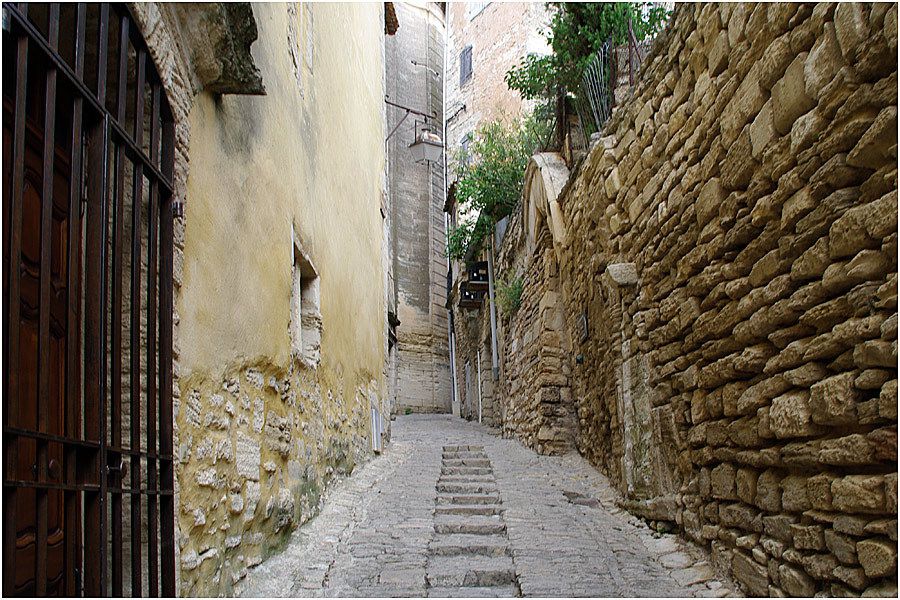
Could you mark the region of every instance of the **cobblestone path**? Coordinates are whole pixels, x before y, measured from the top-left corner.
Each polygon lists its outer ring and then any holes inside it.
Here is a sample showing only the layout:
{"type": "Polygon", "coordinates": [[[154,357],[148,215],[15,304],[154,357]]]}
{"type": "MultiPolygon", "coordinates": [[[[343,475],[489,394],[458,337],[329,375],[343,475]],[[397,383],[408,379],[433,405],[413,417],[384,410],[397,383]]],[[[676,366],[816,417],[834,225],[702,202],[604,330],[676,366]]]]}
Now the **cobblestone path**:
{"type": "Polygon", "coordinates": [[[393,440],[385,452],[331,489],[320,514],[295,532],[285,550],[260,564],[235,588],[239,596],[468,596],[696,596],[713,597],[731,595],[730,585],[717,580],[703,552],[672,535],[658,535],[615,505],[616,494],[605,478],[575,453],[562,457],[539,456],[513,440],[504,440],[485,428],[453,417],[410,415],[393,422],[393,440]]]}

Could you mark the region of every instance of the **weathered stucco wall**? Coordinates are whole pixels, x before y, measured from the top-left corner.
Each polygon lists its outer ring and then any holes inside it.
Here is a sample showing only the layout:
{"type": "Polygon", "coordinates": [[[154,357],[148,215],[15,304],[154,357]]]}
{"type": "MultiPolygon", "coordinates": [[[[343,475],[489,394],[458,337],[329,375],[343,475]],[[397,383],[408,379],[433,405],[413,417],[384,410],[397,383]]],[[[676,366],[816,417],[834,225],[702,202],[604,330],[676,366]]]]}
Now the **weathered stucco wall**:
{"type": "MultiPolygon", "coordinates": [[[[577,448],[617,484],[633,510],[655,522],[674,523],[692,539],[711,546],[715,561],[753,595],[896,595],[897,467],[897,44],[896,5],[682,4],[645,64],[641,82],[621,106],[559,197],[561,220],[550,241],[536,229],[532,245],[524,244],[531,265],[545,265],[527,276],[523,305],[507,330],[517,337],[535,326],[534,300],[559,290],[565,316],[566,355],[578,419],[577,448]]],[[[510,422],[507,430],[535,447],[544,412],[529,407],[529,418],[510,422]]],[[[501,402],[511,408],[530,401],[537,389],[511,389],[501,402]]],[[[537,368],[508,352],[506,371],[537,368]]]]}
{"type": "Polygon", "coordinates": [[[202,92],[195,98],[190,114],[190,167],[187,182],[183,264],[176,264],[181,285],[176,307],[179,320],[176,342],[178,377],[177,432],[179,512],[177,517],[182,595],[229,593],[244,572],[278,547],[292,528],[315,513],[323,488],[334,473],[345,473],[370,455],[370,404],[385,414],[384,331],[385,320],[381,206],[384,170],[383,4],[254,4],[260,39],[251,48],[268,94],[258,97],[220,96],[202,92]],[[313,369],[292,357],[290,332],[294,242],[298,242],[318,272],[321,319],[321,362],[313,369]]]}

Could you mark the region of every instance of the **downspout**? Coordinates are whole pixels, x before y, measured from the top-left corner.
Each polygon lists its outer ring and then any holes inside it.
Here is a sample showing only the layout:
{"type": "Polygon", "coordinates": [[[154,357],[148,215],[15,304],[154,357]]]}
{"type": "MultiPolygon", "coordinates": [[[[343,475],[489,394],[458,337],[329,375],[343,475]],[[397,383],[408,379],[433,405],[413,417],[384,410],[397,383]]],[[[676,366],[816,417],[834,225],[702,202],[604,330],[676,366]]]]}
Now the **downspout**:
{"type": "MultiPolygon", "coordinates": [[[[451,411],[454,416],[460,416],[461,411],[459,401],[457,371],[456,365],[455,326],[451,298],[453,282],[452,263],[448,253],[447,258],[447,267],[448,273],[446,294],[448,315],[448,342],[451,377],[451,411]]],[[[446,203],[447,185],[449,170],[447,156],[447,77],[446,79],[448,56],[450,21],[445,11],[444,16],[444,48],[442,76],[442,103],[443,107],[442,132],[442,138],[445,144],[443,155],[444,176],[443,180],[444,186],[444,198],[446,203]]],[[[450,222],[450,215],[445,212],[445,249],[446,247],[446,238],[449,234],[450,222]]]]}
{"type": "Polygon", "coordinates": [[[480,347],[477,351],[476,360],[476,368],[478,391],[478,420],[479,424],[482,423],[482,391],[481,372],[480,347]]]}
{"type": "Polygon", "coordinates": [[[494,382],[499,379],[499,373],[497,339],[497,330],[493,266],[493,248],[495,235],[492,233],[490,240],[488,259],[489,306],[490,310],[491,336],[492,366],[492,374],[494,382]]]}

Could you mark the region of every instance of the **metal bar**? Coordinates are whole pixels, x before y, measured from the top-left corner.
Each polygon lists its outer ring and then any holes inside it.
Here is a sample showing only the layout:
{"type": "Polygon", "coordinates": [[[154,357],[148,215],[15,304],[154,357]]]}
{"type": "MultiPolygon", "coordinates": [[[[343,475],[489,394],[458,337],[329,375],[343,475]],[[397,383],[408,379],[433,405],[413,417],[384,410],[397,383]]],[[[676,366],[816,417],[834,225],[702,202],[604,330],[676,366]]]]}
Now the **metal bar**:
{"type": "Polygon", "coordinates": [[[86,257],[84,327],[85,334],[84,355],[85,374],[84,393],[85,439],[97,441],[99,448],[94,461],[94,469],[100,483],[100,493],[85,495],[85,556],[99,557],[99,561],[89,560],[85,562],[84,593],[88,596],[106,595],[106,526],[105,499],[106,487],[105,466],[106,420],[105,397],[106,368],[105,283],[107,203],[107,171],[108,155],[106,118],[89,130],[86,150],[87,172],[87,196],[85,253],[86,257]]]}
{"type": "MultiPolygon", "coordinates": [[[[160,454],[173,454],[172,382],[173,288],[173,197],[171,193],[163,197],[159,213],[160,227],[159,327],[160,425],[160,454]]],[[[162,596],[175,596],[174,499],[171,495],[160,498],[161,578],[162,596]]],[[[170,178],[174,167],[174,124],[170,115],[166,115],[163,127],[163,169],[170,178]]],[[[172,460],[160,460],[161,491],[174,491],[174,466],[172,460]]]]}
{"type": "MultiPolygon", "coordinates": [[[[81,439],[81,386],[80,319],[81,241],[82,143],[82,132],[83,98],[76,93],[73,100],[70,182],[70,194],[67,220],[68,224],[67,275],[67,298],[68,302],[66,336],[66,437],[73,439],[81,439]]],[[[80,592],[76,575],[82,568],[81,551],[81,494],[69,491],[65,494],[66,568],[66,594],[77,596],[80,592]]],[[[74,58],[76,74],[82,77],[84,68],[86,16],[86,6],[81,2],[76,8],[76,13],[74,58]]],[[[78,455],[76,447],[66,446],[65,464],[66,470],[65,482],[70,485],[76,484],[78,455]]]]}
{"type": "Polygon", "coordinates": [[[109,14],[110,7],[107,2],[100,5],[100,11],[98,27],[98,59],[97,88],[96,93],[100,103],[98,107],[101,111],[105,108],[103,105],[106,93],[107,79],[108,54],[109,14]]]}
{"type": "MultiPolygon", "coordinates": [[[[148,243],[147,362],[147,453],[157,453],[157,401],[156,370],[157,272],[158,198],[159,190],[158,181],[154,179],[150,183],[150,192],[148,212],[148,243]]],[[[158,583],[159,579],[157,533],[159,525],[157,498],[151,494],[148,498],[148,562],[149,596],[154,597],[159,595],[158,583]]],[[[159,161],[161,85],[155,82],[152,89],[151,130],[150,134],[151,160],[155,165],[159,161]]],[[[153,458],[147,460],[148,489],[157,490],[157,459],[153,458]]]]}
{"type": "MultiPolygon", "coordinates": [[[[8,245],[4,254],[4,265],[6,275],[3,314],[7,334],[4,338],[3,354],[5,367],[3,425],[18,424],[19,384],[19,334],[21,277],[20,273],[24,176],[26,97],[29,39],[21,33],[16,40],[16,92],[13,114],[14,125],[12,151],[12,191],[9,203],[8,231],[4,232],[8,245]]],[[[3,591],[5,596],[12,595],[14,588],[14,574],[16,570],[16,490],[4,487],[4,520],[3,533],[4,539],[3,568],[7,576],[3,578],[3,591]]],[[[18,461],[18,442],[4,437],[5,473],[15,473],[18,461]]]]}
{"type": "Polygon", "coordinates": [[[38,440],[38,439],[61,444],[66,444],[80,448],[98,449],[100,444],[81,440],[71,439],[61,436],[11,427],[5,427],[3,431],[4,435],[16,437],[23,437],[38,440]]]}
{"type": "MultiPolygon", "coordinates": [[[[113,205],[113,243],[111,297],[111,330],[110,335],[111,359],[110,436],[109,442],[115,446],[121,446],[122,368],[122,302],[123,250],[124,156],[121,146],[116,144],[114,148],[115,158],[115,185],[113,205]]],[[[111,596],[123,596],[123,571],[122,566],[123,548],[122,515],[122,495],[113,491],[110,498],[112,535],[111,548],[111,596]]],[[[118,120],[123,121],[125,116],[127,91],[128,36],[129,20],[121,14],[119,34],[117,107],[118,120]]],[[[121,488],[121,470],[108,473],[114,482],[113,488],[121,488]]],[[[107,457],[114,464],[119,464],[120,457],[107,457]]]]}
{"type": "MultiPolygon", "coordinates": [[[[30,41],[56,68],[58,75],[62,75],[74,89],[84,97],[85,108],[91,108],[98,116],[107,112],[101,102],[105,95],[107,83],[106,61],[108,54],[108,20],[109,4],[104,2],[101,6],[100,31],[100,46],[98,50],[98,62],[101,66],[98,71],[98,89],[96,94],[83,83],[60,56],[52,52],[33,25],[21,16],[17,9],[12,9],[11,13],[18,24],[27,30],[30,36],[36,36],[30,41]],[[98,102],[97,97],[102,99],[98,102]]],[[[116,116],[109,123],[116,142],[124,146],[129,159],[143,162],[147,177],[153,176],[159,178],[161,186],[165,192],[174,193],[172,178],[147,161],[141,148],[137,147],[131,137],[116,116]]]]}
{"type": "MultiPolygon", "coordinates": [[[[140,450],[141,444],[141,291],[141,209],[143,202],[143,165],[139,162],[134,165],[132,187],[131,299],[130,304],[131,313],[130,334],[131,382],[130,446],[132,450],[140,450]]],[[[131,494],[131,526],[132,596],[140,596],[142,592],[141,541],[141,494],[131,494]]],[[[135,141],[139,148],[143,144],[144,89],[146,74],[146,52],[140,48],[136,54],[136,71],[134,133],[135,141]]],[[[140,456],[131,455],[131,489],[140,489],[140,456]]]]}
{"type": "MultiPolygon", "coordinates": [[[[44,106],[41,209],[40,244],[40,291],[38,337],[38,394],[37,431],[47,432],[49,428],[50,398],[50,333],[53,194],[55,141],[56,91],[57,75],[55,67],[51,66],[46,71],[44,106]]],[[[49,500],[46,490],[38,489],[36,493],[36,543],[35,588],[37,596],[45,596],[47,592],[47,558],[48,510],[49,500]]],[[[48,37],[51,48],[55,50],[58,43],[59,21],[59,4],[51,4],[49,12],[48,37]]],[[[48,477],[48,450],[46,442],[38,441],[36,450],[38,479],[45,482],[48,477]]]]}

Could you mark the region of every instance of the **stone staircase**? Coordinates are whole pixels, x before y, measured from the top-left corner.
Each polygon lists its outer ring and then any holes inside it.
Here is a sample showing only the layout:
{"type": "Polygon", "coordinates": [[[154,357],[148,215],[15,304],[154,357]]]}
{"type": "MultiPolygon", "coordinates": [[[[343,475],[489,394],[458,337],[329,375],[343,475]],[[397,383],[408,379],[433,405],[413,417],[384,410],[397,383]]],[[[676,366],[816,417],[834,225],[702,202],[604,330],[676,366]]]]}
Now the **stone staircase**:
{"type": "Polygon", "coordinates": [[[443,446],[441,473],[437,483],[437,495],[434,516],[434,536],[429,546],[426,573],[428,597],[518,597],[520,593],[509,544],[501,500],[491,464],[483,446],[443,446]]]}

